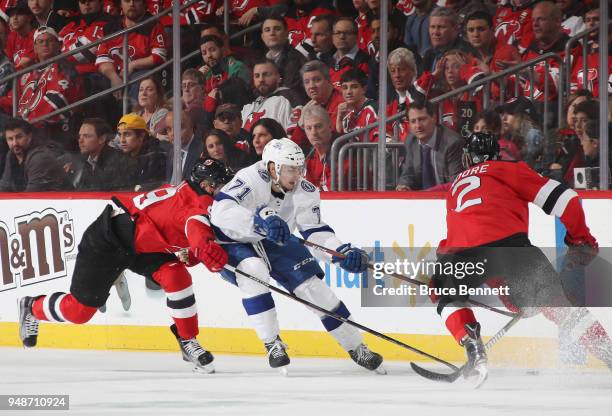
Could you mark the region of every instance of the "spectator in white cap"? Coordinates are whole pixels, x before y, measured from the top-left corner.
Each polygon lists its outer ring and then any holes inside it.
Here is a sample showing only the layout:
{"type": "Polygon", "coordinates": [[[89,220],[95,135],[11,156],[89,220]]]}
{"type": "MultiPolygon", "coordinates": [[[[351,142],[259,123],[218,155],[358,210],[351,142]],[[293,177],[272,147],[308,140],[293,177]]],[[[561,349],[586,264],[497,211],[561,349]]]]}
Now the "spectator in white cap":
{"type": "MultiPolygon", "coordinates": [[[[17,115],[26,120],[47,133],[50,139],[60,144],[68,150],[76,149],[76,141],[70,131],[70,112],[65,112],[48,117],[48,114],[67,106],[81,98],[82,83],[73,65],[66,60],[60,60],[26,74],[20,78],[17,88],[18,100],[17,115]]],[[[52,27],[38,27],[34,34],[34,53],[36,62],[42,62],[58,55],[60,51],[61,46],[58,34],[52,27]]],[[[8,115],[12,110],[12,91],[5,97],[0,97],[0,106],[8,115]]]]}

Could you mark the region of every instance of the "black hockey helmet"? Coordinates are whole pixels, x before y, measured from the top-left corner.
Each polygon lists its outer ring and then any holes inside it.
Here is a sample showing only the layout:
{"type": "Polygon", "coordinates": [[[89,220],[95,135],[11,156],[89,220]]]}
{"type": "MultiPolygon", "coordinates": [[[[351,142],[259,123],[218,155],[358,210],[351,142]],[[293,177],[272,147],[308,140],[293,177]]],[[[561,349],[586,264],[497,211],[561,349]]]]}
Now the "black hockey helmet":
{"type": "Polygon", "coordinates": [[[226,166],[223,162],[211,158],[199,159],[194,166],[188,181],[193,188],[199,192],[201,189],[200,185],[204,180],[211,186],[215,188],[221,185],[228,183],[234,175],[234,172],[226,166]]]}
{"type": "Polygon", "coordinates": [[[493,134],[479,132],[477,133],[472,133],[467,139],[463,149],[464,151],[462,162],[465,169],[476,164],[491,160],[495,160],[499,159],[500,148],[497,139],[493,134]]]}

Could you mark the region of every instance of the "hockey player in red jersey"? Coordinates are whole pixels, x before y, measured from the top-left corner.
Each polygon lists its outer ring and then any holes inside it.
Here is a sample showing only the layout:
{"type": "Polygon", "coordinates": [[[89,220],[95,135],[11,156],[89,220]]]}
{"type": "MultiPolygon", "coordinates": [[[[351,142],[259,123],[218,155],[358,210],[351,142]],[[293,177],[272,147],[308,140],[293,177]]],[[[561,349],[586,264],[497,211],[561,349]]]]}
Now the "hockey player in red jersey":
{"type": "MultiPolygon", "coordinates": [[[[533,203],[549,214],[558,216],[567,229],[565,241],[569,248],[567,258],[570,263],[587,265],[598,254],[598,243],[590,233],[577,193],[556,181],[537,174],[523,162],[508,162],[499,160],[499,146],[494,136],[484,133],[474,133],[468,140],[464,149],[463,163],[466,170],[457,176],[447,193],[447,238],[441,241],[438,251],[438,263],[449,264],[486,261],[485,273],[460,279],[450,274],[435,274],[432,283],[435,288],[455,288],[461,283],[475,288],[492,278],[503,278],[509,287],[510,300],[513,305],[532,314],[539,311],[559,325],[567,326],[585,348],[612,368],[612,344],[604,329],[590,314],[586,308],[561,308],[557,306],[571,306],[561,287],[558,274],[540,249],[532,245],[528,238],[528,204],[533,203]]],[[[465,347],[468,358],[466,376],[476,373],[479,377],[477,386],[487,378],[487,358],[480,334],[480,326],[471,309],[466,306],[467,296],[444,296],[438,298],[438,312],[443,318],[448,329],[460,345],[465,347]]]]}
{"type": "Polygon", "coordinates": [[[210,159],[196,163],[189,179],[176,186],[163,187],[134,197],[123,196],[113,199],[114,205],[108,204],[100,215],[85,231],[78,247],[78,253],[69,293],[58,292],[50,294],[21,298],[19,306],[20,337],[25,347],[36,346],[39,321],[69,322],[80,324],[88,322],[108,298],[110,288],[123,270],[128,269],[156,282],[166,292],[168,308],[174,321],[171,330],[177,338],[185,361],[193,363],[198,371],[211,372],[213,357],[211,353],[203,349],[197,341],[198,323],[196,303],[192,287],[192,279],[184,263],[191,266],[201,262],[211,271],[218,272],[227,263],[227,253],[217,244],[207,216],[215,193],[232,178],[231,172],[220,162],[210,159]],[[174,253],[181,252],[180,261],[174,253]]]}

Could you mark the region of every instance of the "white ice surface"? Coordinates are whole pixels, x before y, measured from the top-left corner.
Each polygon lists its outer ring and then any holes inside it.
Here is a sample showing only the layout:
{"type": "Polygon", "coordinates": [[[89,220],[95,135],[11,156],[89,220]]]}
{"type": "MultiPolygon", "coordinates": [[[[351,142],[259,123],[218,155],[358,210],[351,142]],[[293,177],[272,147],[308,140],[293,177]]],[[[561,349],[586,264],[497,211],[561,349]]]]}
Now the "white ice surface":
{"type": "Polygon", "coordinates": [[[380,376],[358,368],[350,360],[292,358],[289,377],[283,377],[268,367],[266,358],[223,355],[216,356],[216,374],[209,375],[193,373],[188,365],[181,360],[179,353],[100,351],[0,348],[0,394],[70,394],[70,412],[21,412],[5,411],[0,414],[85,415],[277,415],[290,416],[363,415],[446,416],[509,415],[516,416],[539,415],[595,416],[612,414],[612,374],[606,371],[586,371],[568,370],[529,375],[523,370],[492,370],[489,379],[481,390],[473,391],[460,381],[453,384],[438,384],[415,375],[406,362],[386,362],[388,375],[380,376]]]}

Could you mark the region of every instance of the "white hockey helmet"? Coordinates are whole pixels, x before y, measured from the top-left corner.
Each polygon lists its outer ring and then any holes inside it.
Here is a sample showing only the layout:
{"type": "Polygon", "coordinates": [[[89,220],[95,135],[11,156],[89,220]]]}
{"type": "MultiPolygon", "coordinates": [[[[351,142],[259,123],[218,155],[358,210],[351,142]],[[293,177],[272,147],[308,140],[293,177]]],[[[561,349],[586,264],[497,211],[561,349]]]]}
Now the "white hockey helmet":
{"type": "Polygon", "coordinates": [[[280,172],[282,166],[286,166],[303,167],[305,163],[305,157],[303,152],[297,144],[288,138],[282,138],[280,139],[274,139],[266,144],[263,150],[262,159],[266,166],[271,162],[275,164],[275,168],[277,172],[280,172]]]}

